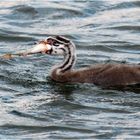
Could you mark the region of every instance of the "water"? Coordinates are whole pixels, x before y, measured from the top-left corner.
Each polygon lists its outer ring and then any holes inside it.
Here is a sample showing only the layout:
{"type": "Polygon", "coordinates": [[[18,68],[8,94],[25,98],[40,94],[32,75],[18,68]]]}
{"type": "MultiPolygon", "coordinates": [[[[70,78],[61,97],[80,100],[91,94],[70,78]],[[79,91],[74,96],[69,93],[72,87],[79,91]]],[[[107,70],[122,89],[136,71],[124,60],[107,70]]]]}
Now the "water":
{"type": "MultiPolygon", "coordinates": [[[[61,57],[42,55],[37,55],[29,57],[21,58],[16,58],[9,60],[0,59],[0,139],[22,139],[26,138],[43,139],[101,139],[121,139],[128,138],[132,139],[140,138],[140,94],[132,87],[133,90],[110,90],[95,86],[91,84],[62,84],[53,82],[49,76],[49,72],[53,64],[61,61],[61,57]]],[[[36,41],[43,39],[51,35],[63,35],[73,40],[77,47],[78,60],[76,66],[78,68],[99,63],[115,62],[122,63],[132,63],[136,64],[140,63],[140,0],[101,0],[81,1],[71,0],[67,1],[23,0],[5,0],[0,3],[0,54],[17,52],[17,51],[31,48],[36,41]]]]}

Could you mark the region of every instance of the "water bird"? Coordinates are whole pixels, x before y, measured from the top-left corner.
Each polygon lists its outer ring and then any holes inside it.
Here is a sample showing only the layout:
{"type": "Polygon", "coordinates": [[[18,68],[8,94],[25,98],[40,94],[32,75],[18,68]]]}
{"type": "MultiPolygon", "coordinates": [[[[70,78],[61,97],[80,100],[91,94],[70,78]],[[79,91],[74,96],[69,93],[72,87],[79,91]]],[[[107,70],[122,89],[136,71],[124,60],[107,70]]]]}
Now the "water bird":
{"type": "Polygon", "coordinates": [[[52,55],[63,55],[64,57],[63,62],[52,67],[51,73],[51,77],[54,81],[66,83],[66,82],[73,83],[77,83],[75,82],[82,83],[93,83],[93,84],[105,87],[124,86],[139,84],[140,84],[140,65],[132,64],[121,64],[117,63],[113,64],[98,64],[84,68],[78,69],[79,70],[74,69],[74,66],[76,62],[76,49],[75,45],[72,41],[65,37],[61,36],[57,36],[51,37],[51,36],[44,40],[40,41],[35,47],[25,53],[24,55],[32,54],[41,53],[52,55]]]}

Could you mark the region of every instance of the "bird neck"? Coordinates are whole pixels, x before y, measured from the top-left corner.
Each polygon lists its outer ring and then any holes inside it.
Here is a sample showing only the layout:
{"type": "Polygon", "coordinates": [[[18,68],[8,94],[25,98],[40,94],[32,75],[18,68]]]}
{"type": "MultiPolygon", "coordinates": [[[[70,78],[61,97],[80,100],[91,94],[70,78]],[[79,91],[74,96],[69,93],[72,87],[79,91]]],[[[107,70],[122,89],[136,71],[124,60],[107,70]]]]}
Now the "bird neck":
{"type": "Polygon", "coordinates": [[[58,75],[65,73],[65,72],[70,70],[74,67],[76,60],[75,46],[73,44],[72,46],[68,46],[66,47],[67,49],[66,48],[63,61],[64,62],[60,64],[55,66],[52,71],[53,74],[58,75]]]}
{"type": "Polygon", "coordinates": [[[64,58],[63,63],[57,68],[59,69],[61,73],[63,73],[67,71],[72,69],[74,67],[76,60],[76,55],[71,52],[68,53],[68,54],[64,56],[64,58]]]}

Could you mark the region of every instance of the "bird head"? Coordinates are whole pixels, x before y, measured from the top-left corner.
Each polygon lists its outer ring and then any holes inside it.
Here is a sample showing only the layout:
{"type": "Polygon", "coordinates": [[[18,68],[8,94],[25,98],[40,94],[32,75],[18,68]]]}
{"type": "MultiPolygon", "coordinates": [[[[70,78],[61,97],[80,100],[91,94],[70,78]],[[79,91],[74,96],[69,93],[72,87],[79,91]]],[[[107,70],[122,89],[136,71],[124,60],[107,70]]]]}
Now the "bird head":
{"type": "Polygon", "coordinates": [[[45,40],[40,41],[36,46],[26,52],[26,55],[33,54],[41,53],[46,54],[48,54],[53,55],[51,54],[63,55],[67,54],[68,51],[67,50],[68,48],[66,47],[70,45],[70,40],[61,36],[56,36],[54,37],[49,37],[45,40]]]}

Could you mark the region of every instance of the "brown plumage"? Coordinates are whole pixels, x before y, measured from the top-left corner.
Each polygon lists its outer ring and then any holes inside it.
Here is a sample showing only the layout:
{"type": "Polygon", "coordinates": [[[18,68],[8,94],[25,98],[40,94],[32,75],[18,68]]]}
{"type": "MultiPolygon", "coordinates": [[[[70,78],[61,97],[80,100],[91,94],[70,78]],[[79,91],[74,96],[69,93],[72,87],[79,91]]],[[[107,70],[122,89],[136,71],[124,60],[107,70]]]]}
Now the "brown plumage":
{"type": "Polygon", "coordinates": [[[54,37],[48,37],[46,41],[41,41],[38,47],[38,45],[29,52],[29,54],[32,53],[44,52],[51,55],[54,54],[61,55],[65,56],[63,62],[59,65],[54,66],[51,72],[51,77],[54,81],[59,82],[64,82],[77,83],[75,82],[82,83],[91,83],[105,87],[125,86],[131,85],[140,84],[140,65],[119,64],[98,64],[91,67],[81,69],[77,70],[73,69],[76,59],[75,46],[73,42],[68,39],[61,36],[58,36],[54,37]]]}
{"type": "Polygon", "coordinates": [[[122,86],[124,86],[138,84],[140,83],[140,66],[138,65],[117,64],[116,64],[97,64],[92,67],[80,69],[81,70],[70,70],[63,73],[60,73],[58,76],[56,73],[56,69],[52,72],[51,77],[54,81],[61,82],[72,82],[87,83],[91,83],[105,87],[122,86]]]}

